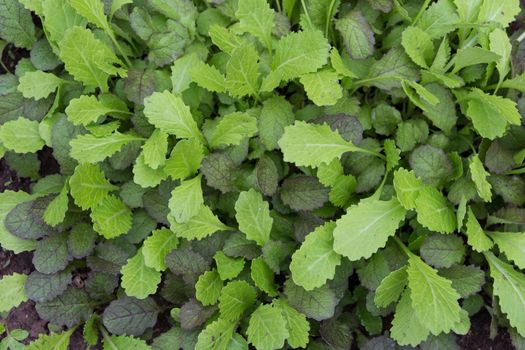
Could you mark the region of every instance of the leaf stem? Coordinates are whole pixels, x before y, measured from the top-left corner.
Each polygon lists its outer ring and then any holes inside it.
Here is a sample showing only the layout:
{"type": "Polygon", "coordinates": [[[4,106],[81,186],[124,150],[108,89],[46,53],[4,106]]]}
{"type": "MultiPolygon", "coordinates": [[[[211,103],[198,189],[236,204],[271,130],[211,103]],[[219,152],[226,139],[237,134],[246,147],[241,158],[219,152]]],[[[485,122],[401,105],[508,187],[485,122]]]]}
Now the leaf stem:
{"type": "Polygon", "coordinates": [[[413,256],[413,254],[406,246],[398,237],[394,236],[393,238],[394,240],[400,248],[409,258],[413,256]]]}
{"type": "Polygon", "coordinates": [[[419,20],[425,11],[429,4],[430,4],[431,0],[425,0],[418,13],[412,23],[413,26],[416,25],[419,20]]]}
{"type": "Polygon", "coordinates": [[[336,0],[331,0],[328,10],[325,26],[325,36],[328,40],[330,26],[330,22],[333,15],[333,12],[336,0]]]}
{"type": "Polygon", "coordinates": [[[311,27],[313,27],[313,25],[307,9],[305,2],[305,0],[301,0],[301,4],[304,12],[305,12],[305,15],[310,26],[311,27]]]}
{"type": "Polygon", "coordinates": [[[282,13],[282,9],[281,7],[280,0],[275,0],[276,5],[279,13],[282,13]]]}
{"type": "Polygon", "coordinates": [[[124,52],[122,48],[115,37],[112,31],[111,30],[107,30],[106,32],[112,41],[122,57],[123,57],[128,67],[131,67],[131,62],[127,56],[124,52]]]}

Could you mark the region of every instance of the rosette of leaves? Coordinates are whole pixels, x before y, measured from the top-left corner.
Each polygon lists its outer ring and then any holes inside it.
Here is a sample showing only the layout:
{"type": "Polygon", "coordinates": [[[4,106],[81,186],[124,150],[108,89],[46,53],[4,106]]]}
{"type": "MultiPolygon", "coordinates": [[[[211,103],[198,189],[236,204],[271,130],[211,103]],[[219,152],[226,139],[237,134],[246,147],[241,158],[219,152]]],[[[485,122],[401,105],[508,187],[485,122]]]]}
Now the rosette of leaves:
{"type": "Polygon", "coordinates": [[[7,191],[0,195],[0,245],[16,253],[32,251],[35,271],[28,275],[14,274],[1,279],[1,312],[33,299],[40,317],[65,331],[40,336],[28,349],[66,348],[75,329],[81,326],[87,345],[103,344],[104,349],[282,349],[286,348],[347,349],[354,343],[363,348],[410,346],[455,348],[455,336],[468,333],[471,317],[487,304],[495,323],[506,326],[517,343],[525,338],[524,212],[525,135],[519,110],[525,79],[512,56],[513,43],[506,30],[520,11],[518,0],[426,1],[355,0],[349,1],[200,1],[0,0],[0,45],[7,53],[14,47],[29,49],[29,56],[19,60],[15,70],[0,76],[0,154],[19,175],[33,179],[30,193],[7,191]],[[50,149],[59,166],[58,174],[40,176],[38,155],[50,149]],[[40,19],[35,26],[32,13],[40,19]]]}

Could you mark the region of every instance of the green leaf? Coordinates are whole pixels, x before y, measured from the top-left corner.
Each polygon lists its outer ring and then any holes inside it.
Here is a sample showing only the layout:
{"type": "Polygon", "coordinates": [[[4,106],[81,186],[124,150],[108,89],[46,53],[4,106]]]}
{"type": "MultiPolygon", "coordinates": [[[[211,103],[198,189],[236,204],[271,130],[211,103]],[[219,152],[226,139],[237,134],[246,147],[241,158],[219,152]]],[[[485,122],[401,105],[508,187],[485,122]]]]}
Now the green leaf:
{"type": "Polygon", "coordinates": [[[341,256],[333,251],[333,232],[335,228],[336,224],[331,222],[318,227],[312,232],[307,235],[302,245],[292,256],[292,260],[290,264],[290,269],[294,283],[302,287],[307,290],[311,290],[325,284],[327,280],[334,278],[335,274],[336,268],[341,262],[341,256]]]}
{"type": "Polygon", "coordinates": [[[216,269],[212,270],[213,271],[208,271],[201,275],[195,285],[196,297],[204,306],[216,304],[219,299],[221,295],[221,291],[223,287],[223,283],[216,269]]]}
{"type": "Polygon", "coordinates": [[[405,266],[397,270],[393,271],[383,279],[378,287],[375,292],[374,303],[379,307],[384,308],[393,303],[399,300],[404,290],[407,283],[407,270],[406,266],[405,266]]]}
{"type": "Polygon", "coordinates": [[[195,275],[195,277],[203,273],[209,269],[210,262],[206,260],[198,253],[194,252],[191,248],[187,247],[180,247],[168,253],[165,259],[166,266],[176,275],[195,275]]]}
{"type": "Polygon", "coordinates": [[[83,209],[88,209],[93,208],[99,204],[104,199],[108,196],[109,192],[117,189],[117,187],[111,184],[105,177],[104,173],[99,165],[95,165],[86,163],[76,166],[74,173],[69,180],[69,185],[71,189],[71,194],[74,199],[76,205],[80,206],[83,209]]]}
{"type": "Polygon", "coordinates": [[[227,350],[231,340],[233,336],[233,333],[237,325],[227,320],[219,319],[210,324],[199,334],[197,342],[195,346],[195,350],[227,350]]]}
{"type": "Polygon", "coordinates": [[[67,288],[72,279],[72,275],[70,269],[65,270],[54,274],[44,274],[34,270],[27,278],[25,285],[25,293],[28,298],[37,302],[42,302],[51,300],[62,294],[67,288]]]}
{"type": "Polygon", "coordinates": [[[326,39],[320,31],[304,31],[300,32],[295,32],[281,38],[277,43],[271,66],[271,72],[263,81],[261,88],[262,91],[271,91],[280,84],[281,81],[287,82],[304,74],[315,72],[327,62],[329,51],[329,45],[326,39]]]}
{"type": "Polygon", "coordinates": [[[409,289],[403,293],[403,294],[396,308],[395,315],[392,322],[391,333],[391,337],[401,345],[407,345],[416,346],[429,337],[429,331],[419,320],[412,305],[409,289]]]}
{"type": "Polygon", "coordinates": [[[262,246],[269,240],[273,222],[271,215],[270,217],[269,205],[258,192],[253,189],[241,193],[235,204],[236,219],[239,224],[239,230],[244,233],[248,239],[255,241],[258,245],[262,246]]]}
{"type": "Polygon", "coordinates": [[[237,277],[244,267],[245,263],[244,259],[241,257],[235,258],[227,256],[224,252],[218,251],[214,256],[214,258],[217,268],[218,273],[223,281],[237,277]]]}
{"type": "Polygon", "coordinates": [[[211,136],[209,139],[211,147],[216,148],[220,146],[234,145],[238,145],[245,139],[254,136],[257,132],[257,119],[246,113],[235,112],[230,114],[229,114],[220,119],[211,136]]]}
{"type": "Polygon", "coordinates": [[[516,328],[518,332],[521,336],[525,336],[525,276],[521,272],[517,271],[510,265],[497,258],[490,252],[485,252],[484,254],[490,266],[490,274],[494,281],[494,293],[499,299],[499,305],[503,313],[505,313],[511,325],[516,328]]]}
{"type": "Polygon", "coordinates": [[[110,75],[125,75],[125,70],[119,67],[121,62],[110,48],[100,40],[96,38],[90,30],[75,26],[66,30],[63,38],[60,42],[60,52],[59,56],[64,63],[67,71],[77,80],[88,86],[94,87],[98,87],[104,92],[108,91],[108,86],[107,81],[110,75]]]}
{"type": "Polygon", "coordinates": [[[132,212],[119,198],[109,195],[100,201],[99,204],[92,209],[91,217],[93,221],[93,228],[101,235],[108,239],[114,238],[128,232],[132,226],[132,212]]]}
{"type": "Polygon", "coordinates": [[[222,290],[219,299],[219,308],[221,317],[229,321],[234,322],[240,319],[245,310],[246,310],[255,303],[256,299],[257,293],[254,287],[244,281],[239,280],[228,283],[222,290]]]}
{"type": "Polygon", "coordinates": [[[339,52],[336,48],[332,48],[330,52],[330,62],[334,70],[340,75],[344,77],[353,78],[357,78],[357,76],[348,66],[343,60],[339,52]]]}
{"type": "Polygon", "coordinates": [[[477,155],[474,155],[471,160],[469,166],[471,177],[476,186],[478,194],[483,200],[490,203],[492,199],[492,195],[491,191],[492,187],[487,178],[490,174],[484,168],[483,164],[477,155]]]}
{"type": "Polygon", "coordinates": [[[170,215],[179,223],[187,223],[190,219],[198,214],[204,202],[201,184],[202,175],[195,176],[195,178],[181,182],[179,186],[175,187],[171,193],[171,197],[169,201],[170,215]]]}
{"type": "Polygon", "coordinates": [[[39,124],[37,121],[26,119],[28,118],[20,117],[18,119],[5,122],[5,123],[0,126],[0,141],[5,148],[20,153],[33,153],[43,148],[45,144],[39,133],[39,124]]]}
{"type": "Polygon", "coordinates": [[[208,206],[204,205],[201,205],[198,213],[194,216],[186,223],[181,224],[177,223],[173,217],[169,215],[168,219],[171,225],[171,230],[179,237],[191,240],[200,240],[218,231],[222,231],[233,230],[228,226],[224,225],[208,206]]]}
{"type": "Polygon", "coordinates": [[[258,38],[270,51],[272,46],[272,33],[274,26],[274,11],[271,9],[266,0],[239,0],[238,7],[234,17],[239,18],[239,30],[247,32],[258,38]]]}
{"type": "Polygon", "coordinates": [[[162,92],[155,92],[144,100],[144,113],[149,122],[161,130],[169,134],[173,134],[179,138],[194,138],[198,140],[202,140],[202,136],[188,106],[185,105],[181,97],[176,96],[167,91],[162,92]]]}
{"type": "Polygon", "coordinates": [[[453,164],[442,149],[429,145],[421,145],[412,151],[409,158],[409,162],[412,169],[417,177],[423,180],[424,183],[434,186],[439,187],[448,181],[453,174],[453,164]]]}
{"type": "Polygon", "coordinates": [[[103,350],[150,350],[152,349],[145,341],[141,339],[128,336],[111,336],[106,333],[102,333],[104,334],[103,345],[103,350]]]}
{"type": "Polygon", "coordinates": [[[435,234],[426,237],[423,242],[420,248],[420,255],[425,261],[427,263],[436,267],[449,267],[455,264],[461,263],[465,255],[465,247],[461,237],[454,235],[449,235],[435,234]]]}
{"type": "Polygon", "coordinates": [[[277,299],[272,302],[274,307],[280,310],[286,321],[288,332],[289,330],[289,336],[287,339],[288,345],[294,349],[299,348],[305,348],[309,341],[309,335],[310,327],[309,323],[304,314],[302,314],[289,305],[282,299],[277,299]]]}
{"type": "Polygon", "coordinates": [[[258,122],[259,136],[263,144],[267,150],[272,150],[278,148],[278,142],[284,132],[284,128],[289,125],[293,124],[294,120],[294,115],[292,111],[292,105],[285,99],[281,96],[274,96],[264,101],[260,116],[258,122]]]}
{"type": "Polygon", "coordinates": [[[329,163],[336,158],[340,159],[343,153],[358,150],[350,141],[345,141],[338,132],[334,131],[326,124],[312,124],[301,121],[297,121],[294,125],[288,126],[284,129],[284,133],[279,143],[285,161],[294,163],[299,166],[308,166],[317,167],[324,163],[329,163]]]}
{"type": "Polygon", "coordinates": [[[521,124],[521,116],[516,107],[516,103],[509,99],[494,95],[489,95],[478,89],[473,89],[466,97],[468,101],[468,107],[466,113],[468,117],[472,120],[474,127],[482,137],[493,139],[500,137],[504,134],[508,124],[517,125],[521,124]]]}
{"type": "Polygon", "coordinates": [[[373,30],[364,15],[358,10],[353,10],[348,12],[342,17],[335,21],[335,27],[341,35],[343,43],[348,54],[354,59],[364,59],[372,55],[374,52],[375,39],[373,30]]]}
{"type": "Polygon", "coordinates": [[[258,188],[264,195],[271,196],[275,194],[277,190],[278,186],[279,178],[279,171],[275,161],[268,156],[263,155],[258,160],[255,168],[256,182],[258,188]]]}
{"type": "Polygon", "coordinates": [[[50,202],[43,216],[44,220],[48,225],[55,226],[63,222],[65,218],[68,208],[69,200],[68,196],[69,190],[67,183],[62,189],[60,193],[50,202]]]}
{"type": "Polygon", "coordinates": [[[24,274],[15,273],[3,276],[0,280],[0,312],[9,312],[13,308],[19,306],[23,302],[28,301],[24,287],[28,276],[24,274]]]}
{"type": "Polygon", "coordinates": [[[23,5],[16,0],[2,0],[0,3],[0,37],[6,41],[14,43],[15,46],[28,49],[31,49],[33,45],[37,40],[35,26],[32,19],[30,11],[26,9],[23,5]]]}
{"type": "Polygon", "coordinates": [[[363,80],[362,84],[367,86],[369,85],[377,87],[384,90],[390,90],[393,88],[401,86],[400,81],[402,80],[417,81],[419,78],[419,73],[417,68],[406,54],[402,48],[392,48],[382,58],[371,65],[368,75],[368,79],[363,80]]]}
{"type": "Polygon", "coordinates": [[[70,3],[72,7],[76,10],[76,12],[85,18],[91,23],[95,24],[99,28],[109,31],[111,30],[107,19],[104,13],[104,3],[98,0],[71,0],[70,3]]]}
{"type": "Polygon", "coordinates": [[[40,318],[59,326],[64,326],[71,327],[74,325],[87,321],[93,313],[93,302],[89,297],[85,290],[70,287],[61,295],[56,298],[49,301],[36,304],[36,309],[40,318]]]}
{"type": "Polygon", "coordinates": [[[142,147],[143,151],[144,161],[146,165],[153,169],[157,169],[165,164],[166,160],[166,155],[168,147],[168,135],[164,132],[160,130],[156,129],[142,147]]]}
{"type": "Polygon", "coordinates": [[[102,317],[104,325],[109,332],[115,335],[128,335],[139,336],[143,334],[146,329],[154,326],[157,320],[159,309],[153,299],[149,297],[145,299],[138,299],[126,296],[123,296],[118,299],[112,301],[105,309],[102,317]]]}
{"type": "Polygon", "coordinates": [[[127,296],[143,299],[150,295],[156,293],[157,287],[161,280],[161,273],[157,271],[157,270],[146,265],[142,249],[141,249],[131,258],[127,262],[121,269],[122,277],[121,284],[127,296]]]}
{"type": "Polygon", "coordinates": [[[172,92],[176,94],[180,94],[187,90],[190,86],[192,79],[190,72],[191,68],[196,64],[200,62],[197,54],[193,53],[190,53],[176,59],[171,68],[171,79],[173,88],[172,92]]]}
{"type": "Polygon", "coordinates": [[[45,333],[40,334],[38,338],[27,345],[25,349],[30,350],[67,350],[69,347],[71,335],[72,335],[76,328],[71,328],[70,330],[59,333],[43,334],[45,333]]]}
{"type": "Polygon", "coordinates": [[[410,289],[410,297],[412,301],[412,306],[417,317],[423,326],[429,329],[432,334],[437,335],[442,332],[449,332],[460,319],[460,313],[461,309],[458,303],[459,295],[452,287],[452,281],[438,275],[437,271],[426,264],[417,256],[411,255],[409,259],[409,264],[407,269],[408,281],[408,285],[410,289]]]}
{"type": "Polygon", "coordinates": [[[478,221],[474,213],[469,206],[467,214],[466,231],[468,243],[475,251],[482,252],[487,251],[492,248],[493,244],[490,238],[486,235],[478,221]]]}
{"type": "Polygon", "coordinates": [[[404,49],[407,54],[412,60],[416,64],[423,68],[428,68],[428,64],[429,60],[433,57],[434,51],[434,46],[430,37],[426,32],[417,27],[408,26],[403,32],[401,42],[404,49]]]}
{"type": "Polygon", "coordinates": [[[251,277],[257,287],[268,294],[269,296],[273,297],[277,296],[277,286],[274,281],[274,274],[261,256],[257,258],[252,260],[251,267],[251,277]]]}
{"type": "MultiPolygon", "coordinates": [[[[28,193],[21,191],[16,192],[8,190],[0,193],[0,244],[3,249],[12,251],[17,254],[22,253],[20,252],[34,250],[36,246],[36,241],[32,239],[25,239],[11,233],[6,224],[6,218],[8,215],[18,204],[30,201],[32,197],[28,193]]],[[[24,216],[24,221],[28,221],[26,219],[24,216]]]]}
{"type": "Polygon", "coordinates": [[[90,134],[80,135],[70,141],[71,150],[70,155],[80,163],[95,163],[100,162],[121,150],[123,146],[135,141],[141,141],[144,139],[134,134],[123,134],[117,131],[109,135],[100,137],[90,134]]]}
{"type": "MultiPolygon", "coordinates": [[[[245,45],[234,49],[231,53],[231,57],[226,66],[226,88],[231,95],[235,97],[252,96],[258,97],[259,87],[259,55],[253,45],[245,45]]],[[[254,0],[241,0],[241,4],[243,2],[253,1],[254,0]]]]}
{"type": "Polygon", "coordinates": [[[384,201],[373,199],[366,199],[351,207],[347,210],[346,214],[336,221],[336,226],[333,233],[334,237],[334,251],[346,257],[353,261],[369,257],[379,249],[385,246],[389,237],[393,235],[405,217],[406,211],[394,197],[388,201],[384,201]]]}
{"type": "Polygon", "coordinates": [[[174,179],[183,179],[195,174],[198,170],[204,157],[202,145],[195,139],[191,139],[187,140],[181,140],[177,142],[165,164],[164,171],[174,179]]]}
{"type": "Polygon", "coordinates": [[[497,54],[483,48],[474,46],[475,47],[468,47],[459,49],[454,57],[454,68],[453,73],[457,73],[463,68],[479,64],[485,64],[499,61],[502,57],[497,54]]]}
{"type": "Polygon", "coordinates": [[[321,184],[315,177],[301,175],[289,178],[284,181],[280,190],[280,194],[282,202],[294,210],[299,211],[311,211],[322,207],[328,200],[329,189],[321,184]]]}
{"type": "Polygon", "coordinates": [[[415,201],[418,222],[425,227],[436,232],[447,233],[451,233],[455,231],[457,222],[455,212],[448,201],[439,190],[433,187],[429,187],[427,186],[419,191],[419,194],[415,201]]]}
{"type": "Polygon", "coordinates": [[[461,265],[456,265],[449,268],[439,270],[440,275],[452,281],[452,287],[460,294],[461,298],[466,298],[479,292],[482,288],[485,282],[485,272],[478,267],[471,265],[467,266],[461,265]]]}
{"type": "Polygon", "coordinates": [[[403,207],[407,209],[415,209],[416,205],[416,200],[420,191],[426,186],[415,175],[413,171],[409,171],[405,169],[401,168],[394,172],[394,178],[393,182],[396,192],[397,198],[403,207]]]}
{"type": "Polygon", "coordinates": [[[68,255],[67,238],[67,234],[63,232],[50,235],[39,241],[37,243],[33,258],[33,264],[36,270],[42,273],[49,274],[55,273],[64,269],[67,265],[70,259],[68,255]]]}
{"type": "Polygon", "coordinates": [[[178,246],[179,241],[175,233],[166,228],[162,228],[153,231],[151,235],[144,240],[142,251],[144,258],[144,263],[145,265],[158,271],[162,271],[166,270],[165,259],[166,255],[178,246]]]}
{"type": "Polygon", "coordinates": [[[215,92],[221,93],[226,91],[226,79],[222,73],[216,68],[205,63],[201,62],[196,62],[190,70],[190,74],[193,81],[198,85],[210,91],[215,92]]]}
{"type": "Polygon", "coordinates": [[[515,265],[522,269],[525,269],[525,256],[522,254],[525,249],[525,233],[505,232],[490,232],[488,235],[498,246],[501,252],[503,252],[507,258],[515,263],[515,265]]]}
{"type": "Polygon", "coordinates": [[[300,81],[303,85],[307,94],[308,98],[318,106],[325,106],[334,105],[339,99],[343,97],[343,90],[339,83],[339,78],[338,73],[328,70],[320,70],[320,71],[303,75],[300,77],[300,81]]]}
{"type": "Polygon", "coordinates": [[[110,113],[116,110],[106,105],[103,102],[98,100],[96,96],[90,95],[83,95],[79,97],[71,100],[65,111],[70,121],[76,125],[87,125],[91,123],[95,123],[102,116],[110,113]]]}
{"type": "Polygon", "coordinates": [[[26,98],[32,98],[36,100],[39,100],[47,97],[54,92],[64,81],[53,74],[40,71],[26,72],[19,80],[20,82],[17,88],[23,95],[26,98]]]}
{"type": "Polygon", "coordinates": [[[262,304],[251,315],[246,333],[248,337],[248,341],[259,350],[270,350],[282,348],[286,339],[288,338],[290,334],[287,329],[287,323],[280,309],[267,304],[267,305],[262,304]]]}
{"type": "Polygon", "coordinates": [[[326,285],[315,289],[311,291],[307,291],[303,288],[294,284],[292,281],[288,280],[285,284],[285,294],[290,305],[310,318],[320,321],[334,317],[335,309],[339,301],[333,290],[326,285]]]}

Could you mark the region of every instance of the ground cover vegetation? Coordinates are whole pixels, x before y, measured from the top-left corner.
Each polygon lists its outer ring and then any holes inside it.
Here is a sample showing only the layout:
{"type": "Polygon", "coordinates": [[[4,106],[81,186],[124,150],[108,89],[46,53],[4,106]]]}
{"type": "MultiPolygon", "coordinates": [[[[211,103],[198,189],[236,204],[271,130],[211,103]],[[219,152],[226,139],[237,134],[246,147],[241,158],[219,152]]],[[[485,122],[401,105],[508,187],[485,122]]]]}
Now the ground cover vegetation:
{"type": "MultiPolygon", "coordinates": [[[[4,313],[26,301],[34,301],[39,317],[49,322],[49,332],[30,342],[26,349],[67,349],[72,333],[81,330],[87,346],[109,349],[313,349],[389,349],[416,346],[426,349],[456,349],[454,334],[463,335],[470,330],[470,318],[484,308],[490,312],[494,327],[506,327],[516,347],[525,344],[525,180],[525,130],[522,125],[525,84],[524,65],[512,48],[520,42],[506,31],[520,11],[519,0],[276,0],[0,0],[0,47],[25,49],[29,54],[0,77],[0,155],[20,176],[32,179],[30,192],[7,190],[0,194],[0,245],[13,253],[33,252],[34,272],[5,275],[0,281],[0,311],[4,313]],[[38,154],[50,149],[60,168],[57,174],[40,176],[38,154]]],[[[1,349],[23,349],[27,331],[7,330],[1,349]]]]}

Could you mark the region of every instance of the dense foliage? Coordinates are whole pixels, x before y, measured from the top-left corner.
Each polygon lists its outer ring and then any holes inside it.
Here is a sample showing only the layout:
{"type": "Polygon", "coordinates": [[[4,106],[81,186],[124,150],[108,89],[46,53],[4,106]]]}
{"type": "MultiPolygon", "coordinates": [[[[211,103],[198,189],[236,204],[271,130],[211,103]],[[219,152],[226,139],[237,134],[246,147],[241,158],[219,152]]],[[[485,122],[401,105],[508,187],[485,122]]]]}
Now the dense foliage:
{"type": "MultiPolygon", "coordinates": [[[[516,345],[525,343],[525,178],[525,135],[518,98],[525,89],[524,61],[513,59],[513,46],[506,30],[520,11],[519,0],[275,0],[39,0],[0,0],[0,46],[7,52],[15,47],[30,50],[13,71],[0,76],[0,154],[19,175],[33,179],[30,193],[6,191],[0,195],[0,245],[16,253],[33,250],[34,273],[9,275],[0,280],[0,311],[5,312],[29,299],[35,301],[39,317],[50,322],[51,333],[32,342],[27,349],[66,349],[71,334],[81,326],[87,345],[103,342],[104,349],[311,349],[349,349],[353,343],[364,349],[392,349],[399,345],[419,346],[424,349],[455,349],[455,334],[467,334],[471,316],[486,307],[496,324],[507,327],[516,345]],[[49,146],[61,173],[40,177],[37,153],[49,146]]],[[[28,335],[18,330],[5,338],[15,346],[28,335]]]]}

